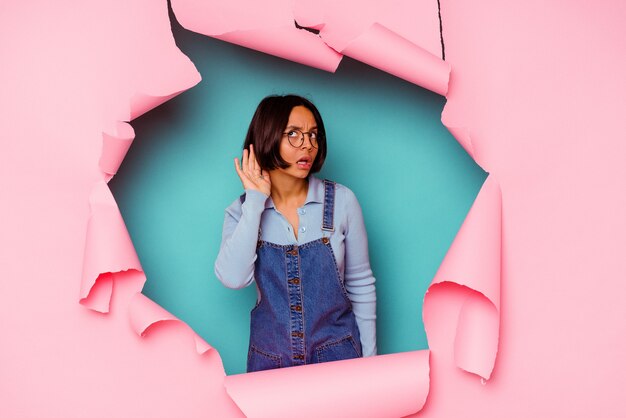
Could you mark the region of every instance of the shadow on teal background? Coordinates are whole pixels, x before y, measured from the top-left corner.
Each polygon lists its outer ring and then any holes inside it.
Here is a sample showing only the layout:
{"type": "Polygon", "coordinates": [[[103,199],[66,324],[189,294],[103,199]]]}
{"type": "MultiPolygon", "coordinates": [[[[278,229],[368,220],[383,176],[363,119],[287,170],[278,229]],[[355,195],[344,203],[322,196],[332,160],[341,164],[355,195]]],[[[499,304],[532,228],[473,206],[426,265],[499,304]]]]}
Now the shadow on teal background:
{"type": "Polygon", "coordinates": [[[248,124],[259,101],[268,94],[296,93],[308,97],[318,106],[326,124],[329,147],[328,157],[320,175],[351,187],[361,203],[367,227],[372,268],[377,279],[378,313],[378,346],[380,354],[428,348],[422,317],[422,302],[426,290],[486,176],[439,121],[445,98],[345,57],[335,75],[188,32],[173,22],[173,32],[179,48],[194,62],[203,79],[200,84],[133,122],[137,136],[116,177],[110,183],[148,279],[143,292],[189,325],[220,352],[227,374],[245,373],[249,328],[249,310],[254,306],[256,293],[253,285],[243,290],[225,289],[217,279],[212,269],[220,244],[224,210],[243,190],[233,167],[233,158],[239,155],[248,124]]]}

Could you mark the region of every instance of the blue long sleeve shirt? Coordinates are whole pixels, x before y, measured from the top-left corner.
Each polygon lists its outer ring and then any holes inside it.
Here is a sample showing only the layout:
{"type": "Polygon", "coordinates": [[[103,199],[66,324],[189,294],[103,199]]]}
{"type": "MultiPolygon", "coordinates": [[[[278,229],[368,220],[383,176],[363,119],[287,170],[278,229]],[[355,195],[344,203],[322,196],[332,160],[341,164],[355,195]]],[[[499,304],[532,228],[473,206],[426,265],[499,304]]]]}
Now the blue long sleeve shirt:
{"type": "MultiPolygon", "coordinates": [[[[254,281],[257,241],[260,227],[262,240],[281,245],[299,245],[322,238],[321,228],[323,216],[324,186],[323,182],[311,174],[305,204],[298,209],[299,222],[298,237],[296,238],[290,223],[275,207],[271,198],[260,192],[247,189],[244,204],[238,198],[226,209],[221,246],[215,265],[215,272],[220,281],[227,287],[236,289],[246,287],[254,281]]],[[[361,342],[364,356],[371,356],[377,354],[376,341],[376,299],[375,280],[370,266],[367,236],[361,209],[354,193],[348,188],[340,184],[336,184],[334,220],[336,230],[330,237],[330,243],[336,258],[337,266],[352,305],[361,337],[361,342]]]]}

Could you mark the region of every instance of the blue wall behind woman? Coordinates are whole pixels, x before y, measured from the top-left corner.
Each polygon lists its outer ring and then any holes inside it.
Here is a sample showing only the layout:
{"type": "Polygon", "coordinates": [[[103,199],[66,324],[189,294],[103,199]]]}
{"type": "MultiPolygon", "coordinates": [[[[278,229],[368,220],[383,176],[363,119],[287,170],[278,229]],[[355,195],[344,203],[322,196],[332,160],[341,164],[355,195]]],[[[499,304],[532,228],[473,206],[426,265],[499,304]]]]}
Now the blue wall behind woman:
{"type": "Polygon", "coordinates": [[[371,262],[377,280],[378,302],[378,345],[380,354],[428,348],[421,316],[423,296],[486,176],[443,126],[439,120],[445,98],[345,57],[335,75],[185,31],[173,21],[173,30],[178,46],[193,61],[204,79],[199,85],[133,122],[137,137],[111,185],[148,278],[144,293],[188,324],[220,352],[227,374],[244,373],[249,332],[249,311],[257,298],[254,286],[238,291],[224,288],[214,275],[213,266],[220,244],[224,209],[243,191],[231,161],[239,155],[248,124],[259,101],[268,94],[296,93],[309,98],[318,106],[326,124],[330,152],[320,176],[348,185],[360,200],[368,231],[371,262]]]}

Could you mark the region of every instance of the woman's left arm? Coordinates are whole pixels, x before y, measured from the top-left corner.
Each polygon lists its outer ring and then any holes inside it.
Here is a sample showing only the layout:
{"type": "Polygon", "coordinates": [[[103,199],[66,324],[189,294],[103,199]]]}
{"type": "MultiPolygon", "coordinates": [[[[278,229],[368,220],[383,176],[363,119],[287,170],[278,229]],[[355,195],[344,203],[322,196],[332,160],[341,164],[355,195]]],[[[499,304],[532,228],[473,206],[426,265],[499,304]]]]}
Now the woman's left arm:
{"type": "Polygon", "coordinates": [[[368,240],[361,208],[355,195],[350,189],[346,188],[347,195],[345,201],[348,224],[345,234],[345,264],[344,283],[353,307],[353,311],[359,328],[364,356],[372,356],[377,354],[376,337],[376,298],[375,279],[370,264],[368,250],[368,240]]]}

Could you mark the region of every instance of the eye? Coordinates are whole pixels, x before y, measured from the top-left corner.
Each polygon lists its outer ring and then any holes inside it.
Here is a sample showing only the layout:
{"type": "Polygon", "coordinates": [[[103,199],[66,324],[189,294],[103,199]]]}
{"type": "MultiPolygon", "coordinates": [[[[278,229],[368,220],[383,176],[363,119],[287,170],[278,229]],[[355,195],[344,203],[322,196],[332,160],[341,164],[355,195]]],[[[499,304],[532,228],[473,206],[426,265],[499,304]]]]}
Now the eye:
{"type": "Polygon", "coordinates": [[[314,140],[318,139],[317,138],[317,132],[310,132],[309,134],[311,139],[314,140]]]}
{"type": "Polygon", "coordinates": [[[299,137],[299,135],[297,131],[292,130],[292,131],[287,132],[287,136],[290,138],[295,138],[299,137]]]}

